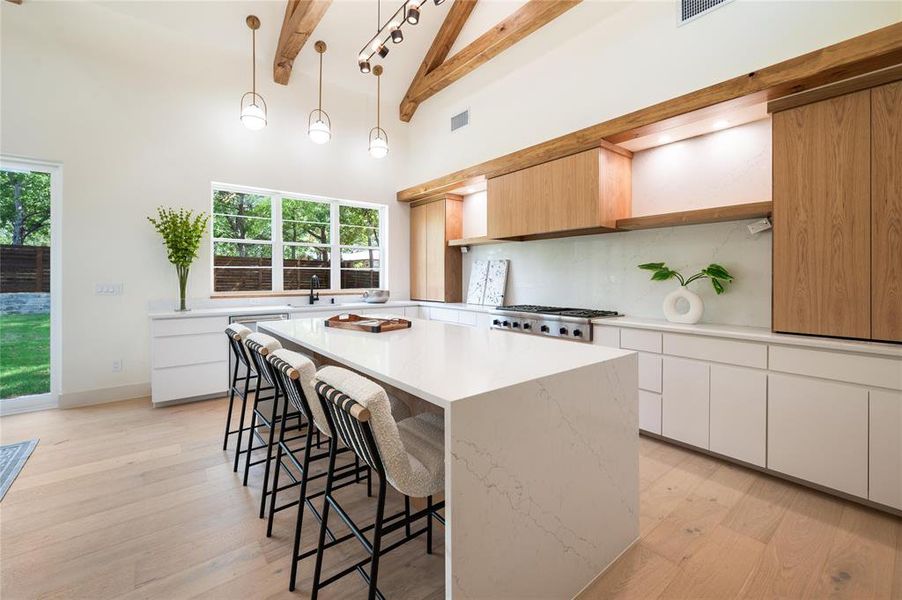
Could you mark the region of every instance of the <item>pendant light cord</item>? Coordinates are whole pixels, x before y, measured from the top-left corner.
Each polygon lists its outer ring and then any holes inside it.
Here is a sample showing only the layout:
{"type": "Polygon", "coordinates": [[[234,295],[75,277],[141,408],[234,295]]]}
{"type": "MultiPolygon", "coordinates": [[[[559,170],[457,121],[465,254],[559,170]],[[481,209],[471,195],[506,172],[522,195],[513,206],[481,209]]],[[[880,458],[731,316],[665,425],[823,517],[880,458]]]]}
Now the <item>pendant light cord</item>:
{"type": "Polygon", "coordinates": [[[380,117],[381,107],[381,74],[377,78],[377,129],[381,129],[380,117]]]}
{"type": "Polygon", "coordinates": [[[256,104],[256,89],[255,85],[256,79],[256,71],[255,48],[255,38],[256,30],[252,28],[252,85],[253,103],[256,104]]]}
{"type": "Polygon", "coordinates": [[[320,52],[319,71],[319,84],[318,105],[318,109],[320,113],[322,113],[321,109],[322,103],[322,82],[323,54],[324,53],[320,52]]]}

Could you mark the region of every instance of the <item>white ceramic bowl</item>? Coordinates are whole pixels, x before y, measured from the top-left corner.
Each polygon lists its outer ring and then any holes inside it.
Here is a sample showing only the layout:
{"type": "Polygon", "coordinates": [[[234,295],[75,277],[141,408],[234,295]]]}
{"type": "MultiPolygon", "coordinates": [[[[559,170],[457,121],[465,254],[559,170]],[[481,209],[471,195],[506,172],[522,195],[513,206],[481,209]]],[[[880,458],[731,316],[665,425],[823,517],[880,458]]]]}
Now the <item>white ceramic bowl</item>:
{"type": "Polygon", "coordinates": [[[365,290],[362,295],[364,302],[369,303],[384,303],[388,301],[390,293],[388,290],[376,289],[369,290],[365,290]]]}

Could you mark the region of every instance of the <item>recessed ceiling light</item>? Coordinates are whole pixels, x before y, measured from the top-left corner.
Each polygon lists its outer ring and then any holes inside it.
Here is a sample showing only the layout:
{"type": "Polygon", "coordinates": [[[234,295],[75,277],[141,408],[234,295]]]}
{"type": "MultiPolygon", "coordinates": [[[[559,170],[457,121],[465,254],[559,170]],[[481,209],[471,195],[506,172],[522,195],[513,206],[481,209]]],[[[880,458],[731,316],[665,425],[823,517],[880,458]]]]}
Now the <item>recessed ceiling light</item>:
{"type": "Polygon", "coordinates": [[[716,130],[725,128],[729,126],[729,122],[726,120],[720,119],[722,120],[718,120],[713,123],[712,128],[716,130]]]}

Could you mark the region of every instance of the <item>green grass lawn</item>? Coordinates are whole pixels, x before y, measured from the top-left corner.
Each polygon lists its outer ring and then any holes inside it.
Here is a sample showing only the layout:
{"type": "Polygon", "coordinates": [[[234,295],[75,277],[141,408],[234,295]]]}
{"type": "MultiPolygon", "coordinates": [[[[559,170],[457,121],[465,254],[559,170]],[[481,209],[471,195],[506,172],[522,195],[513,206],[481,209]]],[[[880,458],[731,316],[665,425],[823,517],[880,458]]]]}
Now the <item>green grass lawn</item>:
{"type": "Polygon", "coordinates": [[[45,314],[30,314],[0,315],[0,399],[49,392],[50,388],[50,315],[45,314]]]}

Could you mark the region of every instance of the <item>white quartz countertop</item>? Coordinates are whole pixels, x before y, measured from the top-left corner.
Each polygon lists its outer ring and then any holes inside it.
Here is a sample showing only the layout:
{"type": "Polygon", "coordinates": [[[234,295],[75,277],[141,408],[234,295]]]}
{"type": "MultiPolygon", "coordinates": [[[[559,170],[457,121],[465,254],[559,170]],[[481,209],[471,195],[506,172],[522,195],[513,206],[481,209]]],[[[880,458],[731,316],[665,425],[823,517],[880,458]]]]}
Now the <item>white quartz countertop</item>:
{"type": "Polygon", "coordinates": [[[628,351],[533,336],[515,335],[505,331],[460,326],[441,322],[412,319],[412,328],[376,334],[325,327],[321,318],[263,322],[258,324],[259,329],[287,340],[435,404],[446,407],[455,401],[629,355],[628,351]]]}
{"type": "Polygon", "coordinates": [[[711,324],[684,324],[672,323],[664,320],[630,317],[596,318],[592,324],[629,328],[646,329],[667,332],[746,340],[774,344],[800,346],[829,350],[876,354],[897,357],[902,357],[902,345],[890,343],[873,342],[775,333],[766,328],[711,324]]]}
{"type": "Polygon", "coordinates": [[[419,302],[405,301],[390,301],[385,303],[373,303],[357,302],[332,304],[328,303],[319,303],[311,305],[250,305],[205,307],[193,309],[183,312],[173,310],[152,312],[147,315],[152,319],[176,319],[195,318],[215,316],[234,316],[276,314],[302,314],[306,312],[327,312],[332,311],[336,313],[345,312],[356,309],[373,309],[416,306],[419,302]]]}

